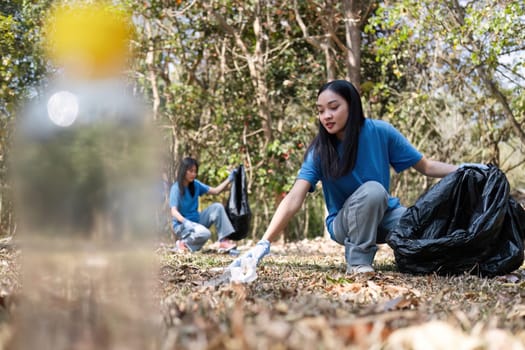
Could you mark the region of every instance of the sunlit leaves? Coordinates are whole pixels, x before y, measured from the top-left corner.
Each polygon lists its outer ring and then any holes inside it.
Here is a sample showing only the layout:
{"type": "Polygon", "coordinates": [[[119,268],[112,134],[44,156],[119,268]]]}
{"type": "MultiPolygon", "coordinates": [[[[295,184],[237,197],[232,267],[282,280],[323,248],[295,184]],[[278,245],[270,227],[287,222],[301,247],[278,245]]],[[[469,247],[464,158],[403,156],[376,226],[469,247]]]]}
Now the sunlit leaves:
{"type": "Polygon", "coordinates": [[[0,69],[0,107],[0,115],[6,116],[12,114],[20,100],[24,98],[28,88],[38,83],[44,72],[45,68],[42,56],[39,50],[39,44],[38,27],[40,23],[38,15],[42,15],[45,5],[40,4],[35,6],[24,1],[14,1],[9,7],[7,3],[0,7],[0,49],[1,54],[0,69]]]}
{"type": "Polygon", "coordinates": [[[258,278],[250,284],[238,285],[226,283],[210,285],[206,283],[222,273],[218,266],[226,266],[233,258],[227,255],[218,255],[212,250],[190,255],[161,254],[164,264],[162,276],[163,308],[176,339],[177,348],[190,349],[198,344],[233,349],[242,341],[245,348],[274,347],[297,349],[383,348],[388,349],[428,347],[429,342],[448,348],[460,345],[469,348],[468,344],[491,344],[496,347],[498,340],[520,348],[523,343],[523,306],[519,303],[524,276],[522,269],[500,279],[482,279],[470,275],[447,277],[431,275],[415,276],[400,274],[395,267],[391,250],[387,247],[380,247],[376,261],[377,275],[373,277],[348,276],[344,274],[343,247],[330,240],[316,239],[272,245],[272,252],[258,268],[258,278]]]}
{"type": "MultiPolygon", "coordinates": [[[[490,97],[494,93],[487,85],[487,78],[496,83],[510,104],[515,117],[520,119],[524,109],[518,107],[523,83],[524,31],[524,19],[525,8],[518,2],[504,1],[448,2],[403,0],[382,3],[365,29],[365,33],[373,33],[377,36],[373,48],[383,76],[370,90],[372,98],[377,96],[383,103],[383,118],[388,119],[401,129],[416,146],[428,156],[444,159],[453,163],[467,159],[500,163],[506,158],[497,149],[505,147],[501,143],[519,135],[509,127],[509,112],[504,112],[504,106],[490,97]]],[[[506,165],[524,162],[516,157],[506,165]]]]}

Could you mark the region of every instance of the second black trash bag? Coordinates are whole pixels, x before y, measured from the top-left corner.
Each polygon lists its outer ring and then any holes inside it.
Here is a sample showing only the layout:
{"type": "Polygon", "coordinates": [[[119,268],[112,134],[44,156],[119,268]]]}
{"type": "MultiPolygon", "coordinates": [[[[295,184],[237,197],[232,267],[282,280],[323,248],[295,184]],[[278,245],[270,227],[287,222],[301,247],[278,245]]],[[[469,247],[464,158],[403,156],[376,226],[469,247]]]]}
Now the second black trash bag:
{"type": "Polygon", "coordinates": [[[230,193],[226,207],[226,211],[235,230],[235,232],[228,236],[229,239],[238,240],[245,238],[249,232],[252,214],[249,205],[247,187],[246,174],[243,164],[238,167],[233,181],[232,181],[230,193]]]}
{"type": "Polygon", "coordinates": [[[403,214],[397,227],[390,232],[387,241],[394,251],[396,263],[400,271],[419,274],[435,272],[444,275],[469,273],[489,277],[508,273],[520,267],[524,259],[525,211],[509,194],[509,184],[503,172],[495,166],[489,165],[485,169],[475,166],[466,166],[447,176],[427,191],[403,214]]]}

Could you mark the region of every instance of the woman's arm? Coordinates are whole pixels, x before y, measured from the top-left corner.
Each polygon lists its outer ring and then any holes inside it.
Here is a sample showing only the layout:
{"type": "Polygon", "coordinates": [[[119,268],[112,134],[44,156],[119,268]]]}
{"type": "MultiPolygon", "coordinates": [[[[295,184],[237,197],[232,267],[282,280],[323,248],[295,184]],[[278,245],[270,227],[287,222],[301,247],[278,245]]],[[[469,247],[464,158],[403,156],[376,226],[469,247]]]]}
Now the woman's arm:
{"type": "Polygon", "coordinates": [[[263,257],[269,254],[270,250],[270,242],[277,239],[278,236],[286,226],[295,213],[299,210],[303,203],[307,193],[311,186],[309,182],[301,179],[296,181],[288,194],[284,198],[279,205],[268,227],[261,240],[253,247],[248,251],[236,259],[230,264],[229,268],[236,268],[241,267],[248,262],[252,262],[254,258],[256,266],[263,257]]]}
{"type": "Polygon", "coordinates": [[[220,193],[227,187],[230,182],[230,178],[225,179],[222,183],[215,187],[210,187],[207,193],[209,194],[216,195],[220,193]]]}
{"type": "Polygon", "coordinates": [[[181,223],[183,223],[185,219],[181,214],[176,207],[171,207],[171,214],[175,219],[181,223]]]}
{"type": "Polygon", "coordinates": [[[279,205],[273,216],[271,221],[262,238],[264,240],[273,241],[277,239],[279,234],[282,232],[290,220],[301,207],[310,188],[311,184],[307,180],[297,179],[292,188],[279,205]]]}
{"type": "Polygon", "coordinates": [[[424,157],[413,166],[417,171],[427,176],[441,178],[457,170],[458,168],[457,166],[442,162],[429,159],[423,156],[424,157]]]}

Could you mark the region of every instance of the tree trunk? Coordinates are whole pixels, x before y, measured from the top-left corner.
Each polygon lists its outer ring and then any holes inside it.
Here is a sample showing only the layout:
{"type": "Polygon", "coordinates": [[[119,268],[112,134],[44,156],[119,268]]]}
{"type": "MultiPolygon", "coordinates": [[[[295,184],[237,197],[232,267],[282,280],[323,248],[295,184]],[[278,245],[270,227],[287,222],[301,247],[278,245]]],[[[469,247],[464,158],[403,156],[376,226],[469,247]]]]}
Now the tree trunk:
{"type": "Polygon", "coordinates": [[[363,21],[367,19],[362,17],[361,5],[362,1],[354,0],[343,0],[345,24],[345,35],[347,50],[347,79],[356,87],[358,91],[361,91],[360,86],[361,51],[361,28],[363,21]]]}
{"type": "Polygon", "coordinates": [[[259,115],[263,123],[263,127],[265,138],[265,147],[272,139],[272,123],[268,97],[268,88],[266,80],[266,70],[263,46],[264,42],[264,35],[261,24],[262,10],[262,1],[258,1],[256,8],[256,16],[253,25],[256,40],[254,56],[254,71],[252,74],[256,96],[259,115]]]}
{"type": "Polygon", "coordinates": [[[153,120],[158,120],[158,112],[160,104],[160,98],[157,85],[157,75],[156,75],[154,58],[155,48],[152,39],[151,27],[148,21],[146,21],[145,26],[148,37],[150,40],[148,47],[148,51],[146,55],[146,63],[148,71],[148,79],[150,82],[152,91],[153,107],[152,105],[153,120]]]}

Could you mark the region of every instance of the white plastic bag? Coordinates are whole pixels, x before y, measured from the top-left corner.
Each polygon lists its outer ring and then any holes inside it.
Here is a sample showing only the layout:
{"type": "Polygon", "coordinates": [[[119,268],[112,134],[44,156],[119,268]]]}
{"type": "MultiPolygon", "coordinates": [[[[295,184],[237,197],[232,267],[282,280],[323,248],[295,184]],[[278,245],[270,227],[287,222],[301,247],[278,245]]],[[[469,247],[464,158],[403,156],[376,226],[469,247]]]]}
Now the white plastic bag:
{"type": "Polygon", "coordinates": [[[255,280],[257,276],[256,270],[257,260],[251,256],[249,257],[242,258],[240,262],[240,266],[233,266],[229,267],[231,276],[230,277],[230,282],[235,283],[249,283],[255,280]]]}

